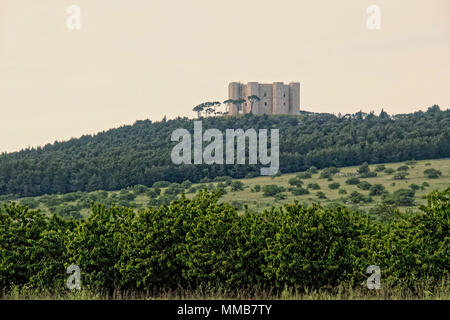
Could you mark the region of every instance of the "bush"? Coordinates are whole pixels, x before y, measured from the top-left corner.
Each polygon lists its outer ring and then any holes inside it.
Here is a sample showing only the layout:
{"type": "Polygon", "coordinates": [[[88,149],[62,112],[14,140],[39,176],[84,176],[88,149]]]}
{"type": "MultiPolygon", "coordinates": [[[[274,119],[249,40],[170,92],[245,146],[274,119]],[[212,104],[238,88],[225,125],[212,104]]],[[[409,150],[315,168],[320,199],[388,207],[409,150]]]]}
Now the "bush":
{"type": "Polygon", "coordinates": [[[359,175],[363,174],[368,173],[370,170],[367,162],[364,162],[358,169],[357,171],[359,175]]]}
{"type": "Polygon", "coordinates": [[[163,188],[168,187],[171,183],[167,181],[157,181],[159,182],[155,182],[152,186],[154,188],[163,188]]]}
{"type": "Polygon", "coordinates": [[[399,171],[401,172],[396,173],[393,178],[395,180],[402,180],[406,179],[406,178],[409,174],[410,173],[403,171],[399,171]]]}
{"type": "Polygon", "coordinates": [[[351,185],[356,185],[360,183],[360,179],[356,177],[354,177],[347,179],[345,182],[346,184],[351,185]]]}
{"type": "Polygon", "coordinates": [[[389,175],[394,173],[395,172],[394,169],[390,168],[386,168],[384,171],[384,173],[388,174],[389,175]]]}
{"type": "Polygon", "coordinates": [[[399,167],[398,166],[397,171],[407,171],[409,170],[409,166],[405,165],[403,165],[399,167]]]}
{"type": "Polygon", "coordinates": [[[302,195],[309,194],[309,191],[307,189],[300,187],[298,187],[291,190],[292,194],[298,196],[302,195]]]}
{"type": "Polygon", "coordinates": [[[235,192],[238,191],[244,190],[244,183],[238,180],[234,181],[233,181],[230,186],[231,186],[231,191],[235,192]]]}
{"type": "Polygon", "coordinates": [[[419,190],[420,188],[420,186],[416,184],[411,184],[410,183],[409,188],[415,191],[419,190]]]}
{"type": "Polygon", "coordinates": [[[429,168],[424,171],[425,178],[426,177],[430,179],[435,179],[439,178],[442,174],[443,173],[439,170],[433,168],[429,168]]]}
{"type": "Polygon", "coordinates": [[[264,185],[262,189],[263,190],[263,194],[265,197],[274,196],[280,193],[285,191],[285,189],[284,187],[272,184],[270,185],[264,185]]]}
{"type": "Polygon", "coordinates": [[[293,177],[288,180],[289,185],[295,186],[297,187],[301,187],[303,185],[303,181],[297,177],[293,177]]]}
{"type": "Polygon", "coordinates": [[[254,186],[254,190],[257,192],[260,192],[261,190],[261,186],[258,184],[254,186]]]}
{"type": "Polygon", "coordinates": [[[399,189],[397,190],[391,194],[387,195],[383,200],[384,203],[389,204],[393,204],[399,206],[413,206],[415,205],[415,201],[414,197],[415,195],[415,191],[411,189],[399,189]]]}
{"type": "Polygon", "coordinates": [[[356,204],[363,203],[367,203],[372,202],[372,198],[370,196],[366,196],[356,191],[353,191],[348,198],[349,202],[356,204]]]}
{"type": "Polygon", "coordinates": [[[369,190],[371,186],[371,184],[366,181],[362,181],[356,186],[362,190],[369,190]]]}
{"type": "Polygon", "coordinates": [[[375,171],[378,172],[383,172],[386,168],[384,164],[380,164],[376,166],[375,171]]]}
{"type": "Polygon", "coordinates": [[[381,184],[374,184],[370,186],[369,191],[370,189],[369,195],[372,196],[379,196],[383,194],[385,190],[385,187],[381,184]]]}
{"type": "Polygon", "coordinates": [[[296,176],[300,179],[310,179],[312,176],[313,175],[309,172],[299,172],[301,173],[297,173],[296,176]]]}
{"type": "Polygon", "coordinates": [[[339,189],[338,194],[347,194],[347,191],[344,189],[339,189]]]}
{"type": "Polygon", "coordinates": [[[319,177],[321,179],[325,179],[332,178],[333,175],[339,172],[339,168],[338,170],[336,167],[329,167],[331,168],[326,168],[321,171],[319,177]]]}
{"type": "Polygon", "coordinates": [[[334,189],[339,189],[340,185],[339,183],[335,182],[333,183],[332,183],[328,185],[329,189],[336,190],[334,189]]]}
{"type": "Polygon", "coordinates": [[[315,183],[309,183],[307,186],[307,188],[314,190],[316,190],[320,189],[320,188],[319,184],[315,183]]]}
{"type": "Polygon", "coordinates": [[[325,199],[327,198],[325,194],[326,193],[321,192],[323,191],[318,191],[316,194],[316,196],[320,199],[325,199]]]}
{"type": "Polygon", "coordinates": [[[306,172],[312,175],[313,174],[314,174],[318,173],[318,169],[314,166],[311,166],[306,172]]]}

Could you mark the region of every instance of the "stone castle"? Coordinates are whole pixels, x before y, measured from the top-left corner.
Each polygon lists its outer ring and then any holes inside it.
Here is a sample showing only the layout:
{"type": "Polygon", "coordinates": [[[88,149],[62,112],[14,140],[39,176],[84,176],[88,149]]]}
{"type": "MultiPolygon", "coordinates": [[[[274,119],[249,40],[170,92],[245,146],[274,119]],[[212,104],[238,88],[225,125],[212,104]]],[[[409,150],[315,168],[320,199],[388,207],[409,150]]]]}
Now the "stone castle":
{"type": "Polygon", "coordinates": [[[228,93],[229,99],[236,100],[245,100],[245,102],[240,106],[233,104],[228,104],[228,110],[230,115],[246,114],[250,113],[257,114],[299,114],[300,110],[300,82],[292,82],[286,85],[281,82],[275,82],[271,84],[261,84],[257,82],[250,82],[246,84],[235,82],[230,82],[228,89],[228,93]],[[259,101],[249,101],[248,97],[256,95],[259,99],[259,101]]]}

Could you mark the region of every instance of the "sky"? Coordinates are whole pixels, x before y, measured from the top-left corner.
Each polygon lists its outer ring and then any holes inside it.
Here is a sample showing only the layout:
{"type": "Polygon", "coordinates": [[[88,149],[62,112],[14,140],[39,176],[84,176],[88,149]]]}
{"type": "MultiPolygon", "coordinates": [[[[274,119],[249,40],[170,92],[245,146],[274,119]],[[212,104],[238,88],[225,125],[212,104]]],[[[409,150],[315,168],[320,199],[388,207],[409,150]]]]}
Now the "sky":
{"type": "Polygon", "coordinates": [[[450,106],[450,0],[343,0],[339,1],[263,0],[0,0],[0,152],[10,152],[94,133],[145,119],[160,120],[165,116],[169,119],[179,116],[194,117],[193,107],[204,101],[226,101],[228,83],[233,81],[270,83],[299,81],[301,85],[301,109],[315,112],[352,113],[362,110],[379,112],[382,108],[390,114],[423,111],[435,103],[446,109],[450,106]],[[81,29],[70,30],[67,26],[69,5],[79,5],[81,29]],[[377,5],[380,9],[380,29],[369,29],[367,7],[377,5]]]}

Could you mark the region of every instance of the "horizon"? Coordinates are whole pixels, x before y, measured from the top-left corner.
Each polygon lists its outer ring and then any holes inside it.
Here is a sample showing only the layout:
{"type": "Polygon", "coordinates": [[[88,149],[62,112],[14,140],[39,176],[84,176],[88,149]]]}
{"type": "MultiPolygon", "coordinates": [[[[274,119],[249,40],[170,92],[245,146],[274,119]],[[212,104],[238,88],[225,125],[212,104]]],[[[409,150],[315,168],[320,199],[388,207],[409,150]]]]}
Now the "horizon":
{"type": "Polygon", "coordinates": [[[266,83],[300,81],[300,110],[323,113],[354,113],[362,110],[378,114],[382,108],[390,115],[424,111],[436,103],[443,110],[450,108],[450,61],[448,57],[450,46],[450,2],[446,0],[423,1],[347,0],[339,3],[331,1],[316,3],[294,0],[254,0],[218,2],[199,0],[173,2],[157,1],[136,1],[131,5],[125,1],[51,0],[0,0],[0,105],[2,109],[0,120],[0,151],[9,153],[105,131],[132,123],[139,119],[161,120],[165,115],[169,120],[178,117],[195,118],[193,107],[205,101],[224,101],[227,97],[228,83],[233,81],[266,83]],[[81,29],[68,30],[68,7],[75,4],[81,8],[81,29]],[[372,30],[367,27],[368,7],[375,4],[381,8],[380,29],[372,30]]]}

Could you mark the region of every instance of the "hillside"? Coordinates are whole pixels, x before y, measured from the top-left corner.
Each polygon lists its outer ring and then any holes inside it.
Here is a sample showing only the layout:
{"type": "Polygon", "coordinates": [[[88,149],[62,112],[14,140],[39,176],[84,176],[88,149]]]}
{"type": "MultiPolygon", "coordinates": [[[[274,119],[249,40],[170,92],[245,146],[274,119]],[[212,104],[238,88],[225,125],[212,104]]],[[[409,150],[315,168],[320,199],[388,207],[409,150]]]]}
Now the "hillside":
{"type": "MultiPolygon", "coordinates": [[[[107,190],[118,190],[139,184],[149,186],[158,181],[182,182],[188,180],[193,182],[224,176],[240,179],[259,175],[259,168],[255,165],[172,165],[170,151],[176,143],[170,141],[171,134],[175,129],[185,128],[193,132],[193,121],[184,117],[169,121],[153,122],[149,120],[139,121],[130,126],[125,126],[92,136],[85,136],[64,142],[56,142],[41,148],[29,149],[14,153],[0,155],[0,195],[10,195],[9,198],[82,191],[107,190]]],[[[339,117],[329,114],[305,114],[298,116],[254,116],[209,118],[203,119],[203,129],[216,128],[223,132],[227,129],[248,128],[261,129],[280,128],[280,172],[285,173],[304,171],[312,166],[319,168],[359,165],[365,161],[371,164],[411,160],[450,158],[450,110],[441,111],[438,106],[432,106],[428,111],[392,116],[382,113],[378,116],[371,114],[367,115],[360,113],[339,117]]]]}
{"type": "Polygon", "coordinates": [[[102,190],[90,192],[78,192],[61,195],[48,195],[16,199],[0,196],[0,206],[9,202],[17,202],[34,209],[39,209],[48,214],[55,213],[64,217],[86,218],[90,213],[91,201],[100,202],[109,206],[114,205],[144,209],[169,204],[183,193],[189,198],[193,198],[200,189],[216,190],[223,189],[224,194],[219,201],[229,203],[243,213],[246,205],[251,211],[260,212],[273,206],[280,206],[298,201],[303,204],[319,203],[324,206],[345,205],[353,209],[371,213],[375,218],[386,219],[394,207],[399,207],[402,211],[409,210],[418,211],[419,205],[427,204],[424,196],[434,190],[442,190],[450,186],[450,159],[411,161],[373,165],[368,166],[368,173],[365,178],[358,174],[359,166],[339,168],[339,172],[327,176],[328,169],[319,170],[314,174],[310,169],[306,172],[268,177],[259,177],[244,179],[232,179],[218,178],[212,181],[196,184],[185,182],[181,184],[160,181],[155,183],[153,188],[138,185],[120,190],[107,192],[102,190]],[[423,172],[430,169],[441,171],[441,175],[434,178],[427,177],[423,172]],[[349,184],[350,178],[358,178],[357,183],[349,184]],[[405,177],[397,176],[401,172],[407,172],[405,177]],[[273,185],[279,189],[274,191],[273,185]]]}

